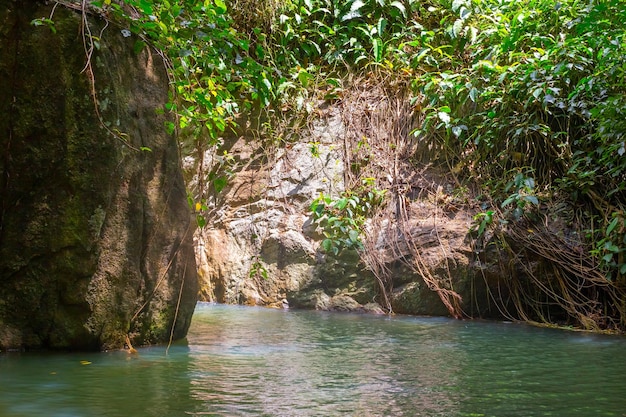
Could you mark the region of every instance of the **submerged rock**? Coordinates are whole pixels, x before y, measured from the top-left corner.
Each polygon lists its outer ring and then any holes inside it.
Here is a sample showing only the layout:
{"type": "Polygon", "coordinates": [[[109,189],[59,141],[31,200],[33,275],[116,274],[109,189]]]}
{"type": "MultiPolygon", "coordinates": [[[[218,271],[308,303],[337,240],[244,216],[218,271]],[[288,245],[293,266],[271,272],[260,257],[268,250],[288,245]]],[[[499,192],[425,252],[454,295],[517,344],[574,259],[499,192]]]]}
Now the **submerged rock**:
{"type": "Polygon", "coordinates": [[[193,231],[175,138],[164,131],[165,117],[156,113],[168,101],[168,80],[161,57],[147,47],[137,54],[133,50],[136,39],[123,36],[119,29],[89,16],[90,31],[99,35],[97,48],[88,57],[82,43],[87,35],[81,27],[82,14],[58,5],[54,9],[54,32],[45,26],[31,26],[32,19],[51,16],[52,5],[0,0],[0,300],[0,348],[49,348],[102,349],[122,347],[127,333],[134,345],[163,342],[185,336],[196,303],[197,281],[192,239],[193,231]]]}

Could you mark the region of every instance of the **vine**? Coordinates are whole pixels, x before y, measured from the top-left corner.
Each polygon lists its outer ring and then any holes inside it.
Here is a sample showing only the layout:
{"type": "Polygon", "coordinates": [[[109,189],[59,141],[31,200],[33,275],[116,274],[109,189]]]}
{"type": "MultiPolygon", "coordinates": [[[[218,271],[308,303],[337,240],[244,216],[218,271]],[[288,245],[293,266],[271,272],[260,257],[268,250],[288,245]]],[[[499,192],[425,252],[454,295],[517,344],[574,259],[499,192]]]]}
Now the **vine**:
{"type": "Polygon", "coordinates": [[[52,33],[56,33],[56,28],[54,22],[54,15],[56,10],[59,5],[80,12],[81,16],[80,30],[86,62],[81,72],[86,74],[90,85],[90,94],[96,116],[100,125],[108,134],[122,143],[127,147],[135,151],[151,151],[146,147],[136,147],[132,145],[126,133],[111,129],[102,116],[96,88],[96,81],[92,65],[92,57],[95,50],[99,47],[99,43],[102,38],[105,31],[109,26],[109,20],[104,18],[104,25],[96,37],[93,33],[87,17],[91,14],[96,14],[103,17],[103,11],[97,7],[97,5],[87,0],[81,0],[79,4],[70,1],[56,0],[48,17],[34,19],[30,22],[34,26],[47,26],[52,33]]]}
{"type": "MultiPolygon", "coordinates": [[[[553,283],[534,276],[532,294],[514,283],[513,295],[519,302],[519,317],[531,318],[521,305],[536,306],[537,316],[544,315],[538,299],[543,297],[560,306],[585,327],[625,326],[624,303],[626,288],[626,219],[625,99],[626,39],[623,28],[626,3],[619,0],[596,2],[538,0],[528,3],[507,0],[401,1],[379,0],[312,0],[279,2],[268,0],[254,4],[241,0],[233,3],[230,10],[223,0],[192,1],[102,0],[90,3],[98,13],[138,36],[136,50],[153,44],[169,58],[173,97],[166,110],[177,115],[177,123],[168,124],[169,131],[179,130],[187,142],[184,149],[220,150],[223,133],[233,128],[243,113],[256,106],[265,108],[269,114],[280,115],[287,111],[311,113],[312,89],[323,91],[322,98],[348,105],[350,100],[373,103],[370,112],[344,112],[345,125],[358,135],[345,140],[346,193],[337,196],[321,195],[310,207],[325,235],[323,248],[335,254],[345,247],[375,251],[364,225],[383,207],[368,211],[379,191],[389,190],[384,202],[395,201],[395,220],[405,203],[406,187],[420,162],[448,168],[458,186],[463,181],[476,184],[484,198],[475,216],[474,235],[480,241],[507,232],[525,247],[508,253],[522,266],[524,249],[555,264],[553,283]],[[549,236],[546,214],[561,199],[567,200],[572,214],[569,229],[580,223],[576,244],[566,248],[563,241],[549,236]],[[392,103],[382,94],[376,98],[372,92],[382,90],[401,98],[392,110],[400,125],[388,126],[389,137],[376,136],[366,123],[378,123],[376,105],[392,103]],[[363,87],[360,95],[349,97],[341,84],[350,77],[363,87]],[[370,200],[360,180],[373,177],[370,200]],[[372,148],[385,166],[375,164],[372,148]],[[587,325],[589,317],[606,316],[587,325]]],[[[206,179],[216,191],[225,188],[228,175],[212,170],[214,176],[206,179]]],[[[385,267],[368,255],[369,265],[388,289],[385,267]]],[[[190,196],[192,206],[207,207],[205,188],[190,196]]],[[[83,36],[88,57],[97,37],[87,31],[83,36]]],[[[456,313],[455,295],[440,293],[456,313]]],[[[51,18],[43,18],[36,23],[55,29],[51,18]]],[[[453,291],[444,279],[437,282],[438,288],[453,291]]],[[[72,4],[85,12],[85,0],[72,4]]]]}

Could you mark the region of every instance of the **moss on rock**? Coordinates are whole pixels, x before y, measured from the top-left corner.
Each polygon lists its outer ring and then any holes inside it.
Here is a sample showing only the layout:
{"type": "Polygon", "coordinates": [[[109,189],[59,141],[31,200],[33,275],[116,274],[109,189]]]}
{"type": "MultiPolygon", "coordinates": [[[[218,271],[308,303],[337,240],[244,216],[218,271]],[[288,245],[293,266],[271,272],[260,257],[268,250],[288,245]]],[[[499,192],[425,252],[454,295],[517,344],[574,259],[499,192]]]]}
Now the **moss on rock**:
{"type": "MultiPolygon", "coordinates": [[[[165,68],[148,48],[136,55],[132,40],[110,27],[102,31],[99,47],[90,58],[91,69],[84,71],[86,59],[80,27],[82,15],[58,5],[54,13],[56,34],[46,27],[32,27],[31,20],[50,15],[52,5],[0,0],[0,201],[0,347],[93,349],[122,347],[127,333],[134,333],[142,343],[165,342],[173,322],[179,291],[183,293],[174,336],[181,337],[186,333],[196,301],[197,287],[191,225],[175,138],[165,133],[165,116],[155,114],[168,100],[168,83],[165,68]],[[139,147],[149,147],[153,152],[140,152],[139,147]],[[145,328],[153,328],[148,336],[141,333],[145,328]]],[[[89,17],[89,26],[100,33],[105,23],[89,17]]]]}

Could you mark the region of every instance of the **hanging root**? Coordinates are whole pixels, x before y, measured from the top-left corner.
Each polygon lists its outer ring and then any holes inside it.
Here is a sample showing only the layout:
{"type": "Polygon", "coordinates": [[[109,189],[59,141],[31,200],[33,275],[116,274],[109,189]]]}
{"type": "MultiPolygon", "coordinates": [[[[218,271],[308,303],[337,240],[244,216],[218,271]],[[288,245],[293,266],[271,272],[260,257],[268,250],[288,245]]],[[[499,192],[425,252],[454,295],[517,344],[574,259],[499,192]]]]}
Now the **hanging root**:
{"type": "Polygon", "coordinates": [[[621,301],[626,295],[612,281],[608,280],[589,254],[578,245],[573,246],[571,242],[556,234],[544,224],[538,224],[530,228],[514,225],[509,228],[508,233],[511,238],[522,244],[524,248],[550,263],[552,267],[551,277],[538,277],[527,268],[525,269],[535,291],[544,297],[539,298],[536,294],[530,297],[527,290],[519,287],[520,301],[532,308],[541,321],[546,322],[551,321],[542,315],[542,306],[537,303],[542,298],[553,305],[560,307],[569,317],[577,322],[583,329],[597,331],[605,329],[618,329],[625,316],[624,306],[621,301]]]}
{"type": "Polygon", "coordinates": [[[390,262],[400,261],[422,277],[429,289],[437,293],[442,302],[453,317],[462,318],[461,297],[452,289],[452,280],[447,263],[448,255],[435,227],[435,231],[446,265],[447,275],[442,278],[436,277],[421,256],[422,246],[411,232],[409,198],[408,193],[412,190],[411,182],[416,177],[415,156],[420,148],[419,140],[410,133],[419,116],[410,105],[410,101],[402,91],[407,91],[400,85],[389,85],[387,80],[373,77],[366,80],[357,80],[350,94],[344,95],[342,102],[343,109],[342,118],[347,130],[344,141],[345,184],[347,189],[359,186],[363,178],[375,179],[375,186],[379,189],[386,189],[388,196],[386,206],[379,209],[364,234],[361,258],[377,279],[383,306],[391,313],[392,309],[391,295],[393,290],[392,274],[388,266],[390,262]],[[374,149],[377,158],[370,158],[374,149]]]}
{"type": "Polygon", "coordinates": [[[381,304],[389,314],[393,314],[391,298],[391,293],[393,290],[393,284],[391,272],[387,265],[384,249],[376,246],[380,238],[384,239],[386,232],[382,227],[382,216],[376,216],[373,220],[368,230],[365,231],[363,239],[363,248],[360,254],[363,261],[367,267],[374,275],[377,281],[381,298],[381,304]]]}

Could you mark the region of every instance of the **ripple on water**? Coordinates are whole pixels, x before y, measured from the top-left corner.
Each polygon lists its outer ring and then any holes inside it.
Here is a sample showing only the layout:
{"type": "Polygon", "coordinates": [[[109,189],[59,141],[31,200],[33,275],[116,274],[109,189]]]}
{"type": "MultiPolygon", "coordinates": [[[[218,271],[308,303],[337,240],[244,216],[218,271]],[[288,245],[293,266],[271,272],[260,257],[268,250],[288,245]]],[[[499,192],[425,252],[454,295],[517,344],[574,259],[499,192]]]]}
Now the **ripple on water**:
{"type": "Polygon", "coordinates": [[[119,352],[92,354],[43,355],[29,354],[0,356],[0,417],[61,416],[151,417],[204,416],[423,416],[427,417],[484,416],[510,417],[549,416],[571,417],[623,416],[626,409],[626,342],[624,338],[580,334],[501,323],[453,321],[444,318],[392,317],[211,305],[199,303],[186,343],[176,343],[168,351],[162,346],[140,349],[137,356],[119,352]]]}

